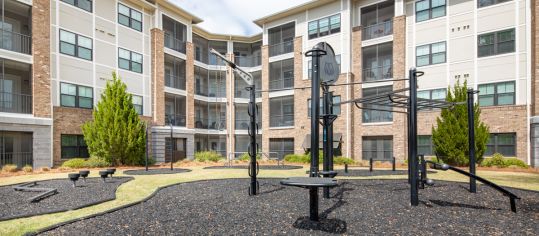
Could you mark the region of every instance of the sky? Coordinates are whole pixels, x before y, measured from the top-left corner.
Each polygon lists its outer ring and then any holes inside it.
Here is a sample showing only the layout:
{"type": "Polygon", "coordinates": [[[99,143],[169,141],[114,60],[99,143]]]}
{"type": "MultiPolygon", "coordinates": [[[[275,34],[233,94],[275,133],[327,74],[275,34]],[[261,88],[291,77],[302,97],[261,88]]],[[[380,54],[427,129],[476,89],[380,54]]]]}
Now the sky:
{"type": "Polygon", "coordinates": [[[180,7],[204,20],[199,26],[212,33],[250,36],[261,32],[261,29],[255,24],[252,21],[261,17],[272,14],[309,1],[311,0],[169,0],[180,7]]]}

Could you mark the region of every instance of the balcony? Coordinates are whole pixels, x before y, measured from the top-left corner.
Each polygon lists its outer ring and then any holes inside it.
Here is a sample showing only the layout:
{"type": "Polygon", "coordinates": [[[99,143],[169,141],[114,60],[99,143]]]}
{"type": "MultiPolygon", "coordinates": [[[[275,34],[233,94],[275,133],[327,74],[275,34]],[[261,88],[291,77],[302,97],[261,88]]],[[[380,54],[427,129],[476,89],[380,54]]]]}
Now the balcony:
{"type": "Polygon", "coordinates": [[[186,125],[186,116],[181,114],[165,114],[165,124],[174,126],[185,127],[186,125]]]}
{"type": "Polygon", "coordinates": [[[392,67],[391,63],[390,65],[367,68],[363,69],[362,75],[364,83],[365,82],[370,82],[389,79],[393,78],[392,67]]]}
{"type": "Polygon", "coordinates": [[[286,59],[288,60],[279,61],[270,63],[270,67],[269,76],[270,77],[269,86],[270,89],[286,89],[294,87],[294,59],[286,59]]]}
{"type": "Polygon", "coordinates": [[[284,115],[271,115],[270,120],[270,127],[287,127],[294,126],[294,115],[292,114],[288,114],[284,115]]]}
{"type": "MultiPolygon", "coordinates": [[[[248,130],[249,128],[250,119],[236,119],[235,122],[235,129],[238,130],[248,130]]],[[[261,118],[259,117],[257,117],[257,122],[256,120],[257,127],[255,128],[259,130],[262,129],[262,125],[261,118]]]]}
{"type": "MultiPolygon", "coordinates": [[[[250,97],[250,91],[246,90],[246,87],[248,87],[248,85],[243,79],[238,76],[235,75],[235,87],[234,85],[235,92],[234,97],[236,98],[240,98],[249,99],[250,97]]],[[[257,90],[261,90],[262,86],[261,75],[261,71],[257,71],[251,73],[253,76],[254,81],[256,89],[257,90]]],[[[255,95],[256,99],[261,97],[261,92],[256,92],[255,95]]]]}
{"type": "Polygon", "coordinates": [[[0,112],[12,113],[31,114],[33,109],[32,106],[32,95],[20,94],[5,92],[0,91],[0,112]]]}
{"type": "Polygon", "coordinates": [[[256,67],[261,65],[261,55],[252,55],[248,56],[235,56],[235,60],[234,62],[241,67],[256,67]]]}
{"type": "Polygon", "coordinates": [[[394,34],[393,33],[393,21],[392,20],[378,23],[368,26],[364,27],[362,31],[362,40],[367,40],[381,37],[394,34]]]}
{"type": "Polygon", "coordinates": [[[183,96],[179,96],[171,94],[165,94],[165,123],[168,125],[178,126],[185,127],[186,125],[186,98],[183,96]]]}
{"type": "Polygon", "coordinates": [[[274,44],[269,46],[269,53],[270,57],[284,54],[293,52],[294,50],[294,43],[291,39],[290,41],[286,41],[281,43],[274,44]]]}
{"type": "Polygon", "coordinates": [[[391,79],[393,76],[392,66],[393,58],[392,50],[393,52],[393,45],[392,42],[380,44],[362,48],[362,65],[363,69],[362,78],[365,82],[379,81],[387,79],[391,79]]]}
{"type": "Polygon", "coordinates": [[[170,34],[169,33],[165,33],[165,47],[166,47],[171,49],[185,54],[186,52],[186,42],[175,38],[170,34]]]}
{"type": "Polygon", "coordinates": [[[3,8],[0,12],[1,16],[0,31],[0,47],[3,49],[20,53],[31,55],[32,51],[31,44],[32,44],[31,29],[31,16],[32,11],[31,6],[22,3],[18,1],[8,0],[0,0],[3,8]]]}
{"type": "Polygon", "coordinates": [[[186,54],[186,40],[187,30],[186,26],[164,15],[163,16],[163,27],[164,33],[165,47],[169,48],[171,49],[186,54]]]}
{"type": "Polygon", "coordinates": [[[18,33],[4,30],[0,30],[1,48],[7,50],[25,54],[31,55],[31,48],[32,40],[31,36],[25,35],[18,33]]]}
{"type": "Polygon", "coordinates": [[[226,119],[208,118],[209,119],[199,118],[195,118],[195,128],[201,129],[218,130],[226,130],[227,126],[226,123],[226,119]]]}
{"type": "Polygon", "coordinates": [[[165,86],[182,90],[185,90],[186,81],[184,77],[181,77],[168,74],[165,74],[165,86]]]}
{"type": "Polygon", "coordinates": [[[294,52],[294,42],[293,42],[295,35],[295,24],[296,23],[292,22],[287,24],[282,25],[269,29],[268,28],[268,33],[269,55],[270,57],[279,55],[294,52]]]}
{"type": "Polygon", "coordinates": [[[4,140],[0,144],[0,166],[3,166],[7,164],[12,164],[17,165],[18,168],[21,168],[26,165],[33,165],[33,142],[32,133],[20,132],[0,131],[0,140],[4,140]]]}

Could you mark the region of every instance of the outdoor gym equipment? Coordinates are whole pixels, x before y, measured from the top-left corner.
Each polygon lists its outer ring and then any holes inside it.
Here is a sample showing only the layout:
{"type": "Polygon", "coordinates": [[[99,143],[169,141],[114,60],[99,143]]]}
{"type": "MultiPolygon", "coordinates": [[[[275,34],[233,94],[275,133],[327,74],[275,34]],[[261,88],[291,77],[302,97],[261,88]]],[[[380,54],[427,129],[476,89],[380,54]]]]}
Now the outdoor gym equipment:
{"type": "Polygon", "coordinates": [[[113,178],[113,174],[115,173],[116,169],[114,168],[110,169],[107,169],[106,172],[111,176],[109,177],[113,178]]]}
{"type": "Polygon", "coordinates": [[[37,202],[43,199],[51,196],[57,193],[57,189],[51,188],[32,188],[38,184],[35,182],[29,182],[31,183],[27,183],[19,185],[13,187],[15,191],[19,191],[38,192],[43,192],[41,193],[28,199],[29,202],[37,202]]]}
{"type": "Polygon", "coordinates": [[[107,176],[108,178],[109,172],[106,170],[102,171],[99,171],[99,175],[102,179],[103,182],[107,182],[106,181],[107,176]]]}
{"type": "Polygon", "coordinates": [[[256,104],[256,94],[255,96],[256,89],[253,76],[249,73],[239,67],[233,62],[229,60],[224,56],[211,47],[210,52],[222,60],[228,66],[242,78],[248,85],[245,89],[249,92],[249,97],[248,114],[250,118],[249,122],[248,133],[250,140],[248,147],[248,153],[250,157],[250,161],[248,171],[251,180],[249,188],[249,195],[257,195],[258,190],[259,186],[257,179],[257,175],[259,170],[259,166],[256,158],[258,150],[256,140],[256,136],[258,128],[256,122],[256,116],[258,108],[256,104]]]}
{"type": "Polygon", "coordinates": [[[76,183],[79,179],[80,178],[80,174],[78,173],[71,173],[67,175],[69,176],[68,177],[73,184],[73,187],[76,187],[76,183]]]}
{"type": "Polygon", "coordinates": [[[392,171],[396,171],[396,161],[395,157],[394,158],[393,156],[391,160],[383,159],[377,159],[379,160],[371,158],[369,160],[369,171],[372,172],[373,170],[373,162],[376,161],[390,161],[392,165],[392,171]]]}
{"type": "Polygon", "coordinates": [[[81,170],[80,172],[79,170],[80,177],[84,178],[83,179],[83,182],[86,183],[86,179],[90,173],[90,171],[88,170],[81,170]]]}

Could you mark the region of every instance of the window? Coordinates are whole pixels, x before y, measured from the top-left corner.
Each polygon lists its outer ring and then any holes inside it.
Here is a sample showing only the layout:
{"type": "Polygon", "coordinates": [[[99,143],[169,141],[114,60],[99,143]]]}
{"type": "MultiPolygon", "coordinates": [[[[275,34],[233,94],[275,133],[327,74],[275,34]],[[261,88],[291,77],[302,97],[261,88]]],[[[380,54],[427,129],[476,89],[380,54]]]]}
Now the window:
{"type": "MultiPolygon", "coordinates": [[[[312,75],[312,60],[308,60],[308,79],[311,79],[312,75]]],[[[339,70],[340,72],[341,70],[341,55],[339,54],[340,55],[335,55],[335,59],[337,63],[339,70]]]]}
{"type": "MultiPolygon", "coordinates": [[[[391,107],[382,105],[373,105],[367,104],[363,106],[362,114],[363,123],[392,122],[392,116],[391,107]]],[[[392,90],[392,86],[385,86],[381,87],[368,88],[363,89],[363,97],[373,96],[384,93],[391,92],[392,90]]]]}
{"type": "Polygon", "coordinates": [[[139,115],[143,115],[143,98],[144,97],[140,96],[133,95],[132,98],[133,104],[135,109],[139,115]]]}
{"type": "Polygon", "coordinates": [[[270,98],[270,127],[285,127],[294,126],[294,96],[283,96],[285,97],[270,98]]]}
{"type": "Polygon", "coordinates": [[[422,66],[438,64],[447,62],[446,61],[446,42],[437,42],[439,43],[435,43],[427,45],[418,46],[416,49],[416,64],[418,67],[422,66]]]}
{"type": "Polygon", "coordinates": [[[270,154],[277,155],[279,159],[283,159],[286,155],[290,154],[294,154],[294,139],[292,138],[271,138],[269,141],[270,150],[270,154]]]}
{"type": "Polygon", "coordinates": [[[389,79],[393,78],[393,71],[392,67],[393,61],[393,43],[389,42],[366,47],[362,47],[362,62],[363,68],[362,77],[363,81],[375,81],[389,79]]]}
{"type": "Polygon", "coordinates": [[[331,34],[340,32],[341,22],[340,14],[336,14],[336,15],[331,16],[312,21],[308,23],[308,27],[309,39],[312,39],[320,37],[331,34]]]}
{"type": "Polygon", "coordinates": [[[130,8],[122,4],[118,4],[118,23],[120,24],[136,30],[138,31],[142,31],[142,13],[133,9],[130,8]]]}
{"type": "Polygon", "coordinates": [[[417,1],[415,7],[416,5],[416,22],[426,21],[427,20],[445,16],[446,14],[446,1],[444,0],[423,0],[421,1],[417,1]]]}
{"type": "Polygon", "coordinates": [[[92,60],[92,39],[70,32],[64,30],[60,30],[60,53],[84,59],[88,60],[92,60]]]}
{"type": "Polygon", "coordinates": [[[478,97],[480,106],[488,106],[507,105],[511,105],[515,104],[515,81],[507,82],[478,85],[479,93],[478,97]]]}
{"type": "Polygon", "coordinates": [[[495,32],[483,34],[478,36],[478,57],[483,57],[502,54],[514,52],[515,50],[515,29],[506,30],[495,32]]]}
{"type": "Polygon", "coordinates": [[[68,107],[74,107],[92,109],[93,107],[93,89],[90,87],[83,86],[65,83],[61,83],[61,106],[68,107]]]}
{"type": "Polygon", "coordinates": [[[119,49],[119,63],[119,68],[128,70],[139,73],[142,73],[142,66],[143,60],[142,55],[131,51],[120,48],[119,49]]]}
{"type": "Polygon", "coordinates": [[[478,0],[478,8],[489,6],[505,2],[512,1],[510,0],[478,0]]]}
{"type": "MultiPolygon", "coordinates": [[[[332,114],[336,115],[340,115],[341,111],[341,107],[340,104],[333,106],[333,112],[332,114]]],[[[341,96],[333,96],[333,104],[342,102],[341,101],[341,96]]],[[[311,99],[308,99],[308,117],[311,117],[311,99]]],[[[323,98],[320,98],[320,114],[324,114],[323,107],[323,98]]]]}
{"type": "MultiPolygon", "coordinates": [[[[441,89],[425,90],[417,92],[417,97],[420,98],[434,100],[440,100],[444,101],[446,97],[446,89],[444,88],[441,89]]],[[[424,108],[421,110],[430,110],[433,108],[424,108]]]]}
{"type": "Polygon", "coordinates": [[[293,88],[294,84],[294,59],[289,59],[270,63],[270,72],[269,70],[270,75],[269,88],[272,89],[276,89],[293,88]]]}
{"type": "Polygon", "coordinates": [[[516,133],[499,133],[497,134],[490,134],[489,140],[487,144],[487,148],[484,155],[487,156],[491,156],[496,153],[499,153],[505,156],[516,156],[516,133]]]}
{"type": "Polygon", "coordinates": [[[418,135],[417,144],[417,148],[418,154],[422,154],[425,156],[434,156],[434,147],[431,135],[418,135]]]}
{"type": "Polygon", "coordinates": [[[269,29],[268,30],[268,35],[269,55],[270,57],[293,52],[294,48],[295,27],[295,23],[291,22],[284,25],[279,26],[269,29]]]}
{"type": "Polygon", "coordinates": [[[381,136],[379,137],[363,137],[362,142],[362,159],[365,160],[373,159],[376,160],[389,160],[393,158],[393,143],[392,136],[381,136]]]}
{"type": "Polygon", "coordinates": [[[82,135],[66,135],[62,134],[61,137],[61,158],[63,159],[80,158],[87,158],[89,157],[89,153],[87,147],[87,145],[84,140],[84,136],[82,135]]]}
{"type": "Polygon", "coordinates": [[[92,0],[61,0],[61,1],[66,3],[77,7],[89,12],[92,12],[92,0]]]}

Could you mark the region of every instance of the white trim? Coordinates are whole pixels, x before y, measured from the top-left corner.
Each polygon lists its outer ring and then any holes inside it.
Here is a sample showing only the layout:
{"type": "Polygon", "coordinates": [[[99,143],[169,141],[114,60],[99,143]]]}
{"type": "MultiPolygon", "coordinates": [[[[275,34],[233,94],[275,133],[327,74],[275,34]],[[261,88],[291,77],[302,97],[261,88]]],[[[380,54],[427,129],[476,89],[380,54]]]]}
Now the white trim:
{"type": "Polygon", "coordinates": [[[59,2],[63,3],[63,5],[65,5],[69,7],[73,8],[79,11],[83,11],[83,12],[88,14],[95,15],[92,13],[95,13],[95,1],[92,1],[92,12],[89,12],[83,9],[78,7],[65,2],[61,0],[56,0],[59,2]]]}
{"type": "Polygon", "coordinates": [[[270,127],[267,129],[272,130],[280,130],[291,129],[295,129],[295,126],[284,126],[280,127],[270,127]]]}
{"type": "Polygon", "coordinates": [[[290,59],[293,59],[294,57],[294,52],[289,52],[291,53],[287,53],[274,56],[269,57],[269,63],[290,59]]]}
{"type": "MultiPolygon", "coordinates": [[[[389,122],[378,122],[366,123],[362,121],[361,124],[363,126],[380,126],[393,125],[393,121],[389,122]]],[[[367,135],[365,136],[371,136],[371,135],[367,135]]],[[[365,135],[363,135],[361,136],[364,137],[365,135]]],[[[377,135],[373,135],[374,136],[379,136],[377,135]]]]}
{"type": "Polygon", "coordinates": [[[33,55],[30,55],[16,52],[4,49],[0,49],[0,57],[2,58],[11,60],[28,64],[32,65],[33,63],[33,55]]]}
{"type": "Polygon", "coordinates": [[[268,94],[268,98],[274,98],[278,97],[293,96],[294,94],[294,89],[290,89],[286,90],[270,92],[268,94]]]}
{"type": "Polygon", "coordinates": [[[187,96],[187,92],[184,90],[174,88],[170,87],[169,87],[165,85],[164,88],[164,92],[165,94],[168,93],[176,95],[180,95],[185,97],[187,96]]]}
{"type": "Polygon", "coordinates": [[[391,42],[395,39],[394,38],[393,34],[385,36],[384,36],[367,40],[362,40],[361,43],[361,47],[366,47],[375,45],[385,43],[391,42]]]}
{"type": "MultiPolygon", "coordinates": [[[[478,11],[479,12],[486,9],[494,8],[503,6],[512,4],[516,2],[518,5],[518,2],[521,0],[511,0],[513,1],[501,2],[503,3],[498,3],[491,5],[479,8],[477,2],[475,2],[475,5],[478,11]]],[[[518,10],[517,13],[516,15],[518,15],[518,10]]]]}

